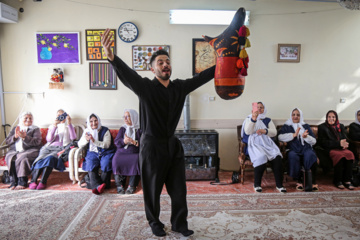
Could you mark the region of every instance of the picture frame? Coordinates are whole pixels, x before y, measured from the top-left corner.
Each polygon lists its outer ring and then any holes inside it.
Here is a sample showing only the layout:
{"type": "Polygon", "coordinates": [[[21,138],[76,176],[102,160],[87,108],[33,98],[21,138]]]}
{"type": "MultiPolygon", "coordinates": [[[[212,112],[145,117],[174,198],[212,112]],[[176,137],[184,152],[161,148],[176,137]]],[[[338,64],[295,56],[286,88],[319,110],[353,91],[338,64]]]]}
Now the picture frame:
{"type": "MultiPolygon", "coordinates": [[[[86,59],[90,61],[96,61],[107,60],[107,56],[106,56],[103,48],[101,42],[101,38],[100,34],[104,33],[106,29],[86,29],[85,31],[86,37],[85,35],[86,53],[86,59]]],[[[111,46],[112,51],[115,55],[116,53],[116,29],[110,29],[110,34],[112,34],[112,36],[111,40],[115,40],[114,41],[111,46]]]]}
{"type": "Polygon", "coordinates": [[[277,61],[278,62],[291,62],[296,63],[300,62],[301,46],[301,44],[278,44],[277,61]]]}
{"type": "Polygon", "coordinates": [[[150,63],[150,59],[153,53],[161,49],[165,50],[166,51],[170,54],[170,46],[168,45],[133,45],[132,48],[132,66],[134,70],[139,71],[149,71],[151,70],[150,63]]]}
{"type": "Polygon", "coordinates": [[[207,42],[202,38],[193,38],[192,41],[192,50],[193,70],[193,75],[197,74],[210,67],[216,64],[216,60],[217,58],[216,53],[213,47],[207,42]]]}
{"type": "Polygon", "coordinates": [[[37,64],[57,64],[59,63],[64,64],[81,64],[80,51],[80,32],[36,32],[35,36],[37,49],[37,64]]]}
{"type": "Polygon", "coordinates": [[[89,63],[89,86],[90,90],[117,90],[117,76],[115,71],[110,63],[106,63],[102,62],[101,63],[95,62],[97,63],[89,63]]]}

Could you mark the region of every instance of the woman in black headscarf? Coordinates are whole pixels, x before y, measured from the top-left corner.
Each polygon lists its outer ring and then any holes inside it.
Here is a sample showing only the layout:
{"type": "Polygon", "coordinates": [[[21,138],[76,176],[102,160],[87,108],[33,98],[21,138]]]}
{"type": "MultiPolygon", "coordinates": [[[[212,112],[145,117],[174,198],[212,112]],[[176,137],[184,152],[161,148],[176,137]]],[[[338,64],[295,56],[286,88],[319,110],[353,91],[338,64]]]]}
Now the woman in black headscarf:
{"type": "Polygon", "coordinates": [[[332,161],[334,168],[334,179],[333,179],[335,186],[341,189],[347,188],[353,191],[354,187],[351,182],[352,172],[352,166],[354,159],[354,155],[349,149],[348,151],[349,144],[346,138],[346,132],[343,124],[339,124],[338,116],[336,112],[330,109],[326,115],[326,121],[318,126],[318,142],[321,147],[325,150],[332,161]]]}

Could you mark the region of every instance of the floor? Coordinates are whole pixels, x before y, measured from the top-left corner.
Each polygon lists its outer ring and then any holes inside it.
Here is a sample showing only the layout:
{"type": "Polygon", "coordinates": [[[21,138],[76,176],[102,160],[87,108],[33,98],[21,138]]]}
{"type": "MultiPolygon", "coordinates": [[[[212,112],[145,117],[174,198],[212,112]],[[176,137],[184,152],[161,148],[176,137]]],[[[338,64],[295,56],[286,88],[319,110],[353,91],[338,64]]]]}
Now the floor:
{"type": "MultiPolygon", "coordinates": [[[[219,171],[219,176],[220,184],[216,185],[210,184],[211,180],[203,181],[187,181],[187,191],[189,195],[206,194],[212,193],[215,194],[219,194],[254,193],[253,184],[253,172],[250,168],[250,171],[246,171],[244,184],[239,183],[230,185],[231,181],[232,172],[224,171],[219,171]]],[[[47,190],[59,190],[82,191],[90,191],[89,189],[81,188],[78,184],[74,184],[69,180],[68,173],[64,172],[53,172],[48,179],[47,190]]],[[[333,191],[351,191],[347,189],[341,190],[335,187],[332,183],[332,172],[325,175],[321,171],[318,173],[317,184],[318,182],[320,192],[333,191]]],[[[278,192],[275,187],[275,182],[273,174],[269,172],[264,174],[262,182],[263,193],[271,193],[278,192]]],[[[285,175],[285,180],[284,185],[288,192],[298,192],[295,188],[296,182],[292,180],[289,176],[285,175]]],[[[116,187],[113,179],[112,178],[111,187],[112,188],[105,190],[105,193],[112,193],[116,194],[116,187]]],[[[7,189],[9,185],[0,183],[0,189],[7,189]]],[[[142,194],[141,185],[137,189],[135,194],[142,194]]],[[[359,192],[360,188],[359,187],[354,190],[359,192]]],[[[165,186],[163,192],[166,193],[165,186]]]]}

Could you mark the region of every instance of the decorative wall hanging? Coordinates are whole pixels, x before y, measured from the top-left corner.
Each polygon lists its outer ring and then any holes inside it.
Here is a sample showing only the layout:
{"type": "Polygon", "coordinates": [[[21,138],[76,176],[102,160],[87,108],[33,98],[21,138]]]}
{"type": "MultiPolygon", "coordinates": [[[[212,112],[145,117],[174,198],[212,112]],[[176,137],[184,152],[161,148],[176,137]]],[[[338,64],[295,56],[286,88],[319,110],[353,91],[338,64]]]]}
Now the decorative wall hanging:
{"type": "Polygon", "coordinates": [[[132,46],[132,53],[133,69],[137,71],[150,71],[151,69],[149,62],[150,62],[150,59],[154,52],[158,51],[158,50],[162,49],[166,51],[170,54],[170,46],[168,45],[136,45],[132,46]]]}
{"type": "Polygon", "coordinates": [[[301,45],[299,44],[278,44],[277,62],[296,62],[296,63],[300,62],[300,57],[301,45]]]}
{"type": "MultiPolygon", "coordinates": [[[[107,56],[106,56],[102,46],[101,43],[101,38],[100,34],[104,33],[105,29],[87,29],[86,31],[85,29],[86,35],[86,54],[87,60],[107,60],[107,56]]],[[[112,34],[112,40],[115,40],[114,41],[111,47],[113,53],[116,54],[116,36],[115,38],[116,31],[115,29],[111,29],[109,34],[112,34]]]]}
{"type": "Polygon", "coordinates": [[[245,78],[248,74],[247,73],[249,58],[245,49],[251,46],[248,37],[250,33],[249,29],[244,24],[246,16],[246,12],[244,8],[239,8],[235,14],[231,23],[219,36],[213,38],[207,36],[203,36],[206,41],[209,42],[216,52],[217,58],[216,68],[214,77],[215,89],[217,93],[222,99],[229,100],[239,97],[244,92],[245,78]]]}
{"type": "Polygon", "coordinates": [[[192,43],[193,43],[192,49],[193,69],[193,75],[194,75],[216,64],[216,54],[214,48],[207,42],[203,39],[199,38],[195,38],[192,43]]]}
{"type": "Polygon", "coordinates": [[[80,59],[79,32],[36,32],[37,52],[37,60],[39,64],[49,63],[54,64],[54,63],[73,64],[79,64],[81,63],[80,59]]]}
{"type": "Polygon", "coordinates": [[[109,63],[89,63],[89,79],[90,89],[105,90],[116,90],[117,88],[117,77],[115,72],[111,64],[109,63]]]}
{"type": "Polygon", "coordinates": [[[49,81],[49,89],[64,89],[64,72],[63,68],[59,67],[54,68],[50,69],[51,71],[51,73],[49,81]]]}

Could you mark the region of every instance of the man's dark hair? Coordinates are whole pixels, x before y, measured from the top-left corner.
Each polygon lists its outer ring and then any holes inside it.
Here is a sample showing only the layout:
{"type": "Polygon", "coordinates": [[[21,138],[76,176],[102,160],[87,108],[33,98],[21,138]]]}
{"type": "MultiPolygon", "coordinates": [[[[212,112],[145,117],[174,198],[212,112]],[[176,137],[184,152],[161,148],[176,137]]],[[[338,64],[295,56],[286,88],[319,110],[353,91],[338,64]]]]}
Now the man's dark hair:
{"type": "Polygon", "coordinates": [[[169,56],[168,52],[162,49],[157,51],[151,56],[150,61],[150,66],[152,66],[152,62],[154,61],[157,56],[161,55],[165,55],[169,57],[169,56]]]}

